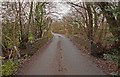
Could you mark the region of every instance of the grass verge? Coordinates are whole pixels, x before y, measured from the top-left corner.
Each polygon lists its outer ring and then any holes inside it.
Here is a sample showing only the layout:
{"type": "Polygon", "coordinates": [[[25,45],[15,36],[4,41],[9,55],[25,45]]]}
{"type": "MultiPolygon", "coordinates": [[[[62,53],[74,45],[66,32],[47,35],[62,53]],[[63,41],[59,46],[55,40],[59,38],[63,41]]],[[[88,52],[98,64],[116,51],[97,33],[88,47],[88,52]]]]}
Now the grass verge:
{"type": "Polygon", "coordinates": [[[26,61],[32,56],[35,54],[33,53],[35,53],[46,44],[48,43],[46,42],[49,42],[52,38],[54,36],[49,36],[51,37],[46,37],[38,39],[31,43],[27,43],[27,48],[23,50],[20,50],[21,57],[19,58],[14,58],[7,60],[2,59],[2,61],[3,61],[1,66],[0,67],[2,67],[2,76],[4,76],[15,75],[15,74],[21,65],[26,61]]]}

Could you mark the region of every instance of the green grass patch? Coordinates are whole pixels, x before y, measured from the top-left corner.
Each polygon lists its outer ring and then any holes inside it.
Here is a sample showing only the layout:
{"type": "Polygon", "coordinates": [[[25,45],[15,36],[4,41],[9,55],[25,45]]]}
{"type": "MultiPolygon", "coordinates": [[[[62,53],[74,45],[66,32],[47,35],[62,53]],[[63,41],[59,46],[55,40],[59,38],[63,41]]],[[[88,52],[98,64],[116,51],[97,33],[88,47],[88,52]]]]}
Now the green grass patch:
{"type": "Polygon", "coordinates": [[[117,55],[105,54],[104,55],[104,59],[117,62],[119,61],[120,57],[117,55]]]}
{"type": "Polygon", "coordinates": [[[17,70],[19,62],[16,60],[11,60],[13,59],[5,61],[2,65],[2,76],[6,76],[14,74],[15,71],[17,70]]]}

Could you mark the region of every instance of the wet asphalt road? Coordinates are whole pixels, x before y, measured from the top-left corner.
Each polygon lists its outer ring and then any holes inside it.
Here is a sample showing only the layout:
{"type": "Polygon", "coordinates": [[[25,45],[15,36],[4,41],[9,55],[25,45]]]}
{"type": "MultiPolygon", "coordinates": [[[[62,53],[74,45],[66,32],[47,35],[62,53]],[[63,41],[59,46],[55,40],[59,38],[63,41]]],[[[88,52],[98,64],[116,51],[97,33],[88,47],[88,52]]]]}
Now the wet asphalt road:
{"type": "Polygon", "coordinates": [[[17,74],[18,75],[105,75],[105,73],[104,73],[89,59],[90,57],[86,55],[83,55],[83,54],[69,39],[59,34],[54,34],[54,38],[53,38],[51,43],[41,52],[43,53],[39,53],[42,51],[37,51],[37,53],[33,55],[29,61],[30,62],[28,62],[24,64],[23,64],[22,68],[20,68],[17,74]]]}

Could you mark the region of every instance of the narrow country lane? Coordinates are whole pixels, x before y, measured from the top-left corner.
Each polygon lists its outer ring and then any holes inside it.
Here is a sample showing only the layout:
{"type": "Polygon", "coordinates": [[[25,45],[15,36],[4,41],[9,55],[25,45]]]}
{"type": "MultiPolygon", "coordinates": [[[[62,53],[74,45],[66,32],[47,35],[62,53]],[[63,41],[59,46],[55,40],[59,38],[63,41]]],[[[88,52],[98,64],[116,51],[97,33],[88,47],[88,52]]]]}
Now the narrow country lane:
{"type": "Polygon", "coordinates": [[[81,51],[74,45],[73,44],[69,39],[63,36],[58,34],[54,34],[54,39],[53,37],[52,41],[47,48],[46,48],[41,52],[43,53],[40,53],[41,51],[38,52],[34,55],[31,58],[27,63],[23,64],[23,65],[19,70],[17,74],[18,75],[105,75],[105,73],[104,73],[93,63],[92,62],[89,58],[89,56],[85,55],[83,55],[81,51]]]}

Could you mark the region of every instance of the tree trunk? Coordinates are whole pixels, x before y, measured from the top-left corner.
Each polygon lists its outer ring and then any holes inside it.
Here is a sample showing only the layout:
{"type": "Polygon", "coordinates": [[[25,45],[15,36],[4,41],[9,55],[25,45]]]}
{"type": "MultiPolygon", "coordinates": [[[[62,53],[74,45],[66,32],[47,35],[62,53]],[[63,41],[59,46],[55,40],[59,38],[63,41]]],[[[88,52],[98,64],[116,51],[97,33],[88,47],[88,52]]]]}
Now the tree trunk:
{"type": "Polygon", "coordinates": [[[21,18],[22,20],[21,16],[22,16],[21,12],[21,8],[22,8],[21,2],[19,2],[19,21],[21,36],[20,34],[21,39],[20,42],[20,46],[18,47],[22,48],[26,48],[26,46],[25,37],[26,37],[23,32],[23,28],[22,25],[23,27],[22,23],[21,18]]]}

